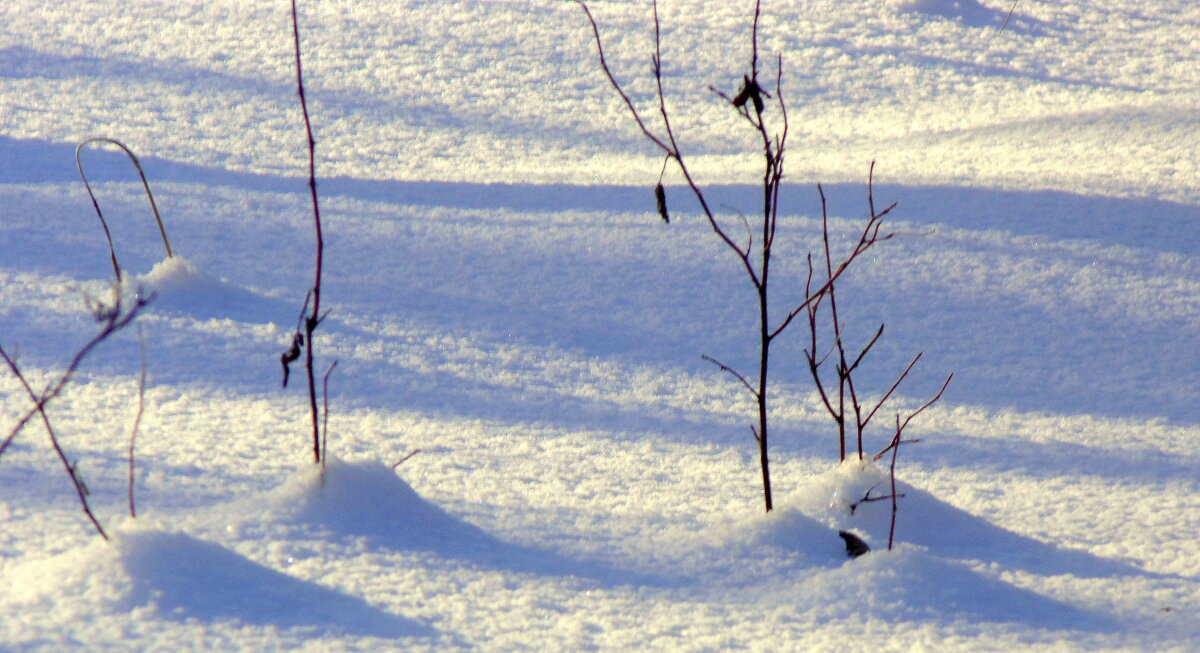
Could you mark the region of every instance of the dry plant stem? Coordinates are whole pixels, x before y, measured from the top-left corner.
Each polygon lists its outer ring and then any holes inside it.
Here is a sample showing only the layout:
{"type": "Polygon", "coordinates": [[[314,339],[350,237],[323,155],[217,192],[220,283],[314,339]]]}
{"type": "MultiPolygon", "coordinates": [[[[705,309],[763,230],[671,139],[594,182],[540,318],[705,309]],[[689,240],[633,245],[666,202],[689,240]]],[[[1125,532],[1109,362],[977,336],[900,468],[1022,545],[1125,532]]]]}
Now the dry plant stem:
{"type": "MultiPolygon", "coordinates": [[[[898,498],[904,498],[906,494],[892,494],[880,496],[871,496],[871,491],[880,484],[878,483],[869,488],[862,498],[855,502],[849,504],[849,508],[852,515],[854,514],[858,506],[864,503],[870,503],[898,498]]],[[[904,443],[918,442],[920,440],[905,440],[904,443]]]]}
{"type": "Polygon", "coordinates": [[[131,430],[128,453],[128,499],[130,516],[137,518],[134,493],[135,487],[135,445],[141,420],[144,414],[145,398],[145,389],[147,374],[144,333],[139,322],[138,328],[140,359],[140,368],[138,388],[138,407],[131,430]]]}
{"type": "Polygon", "coordinates": [[[18,434],[36,414],[61,393],[86,356],[97,346],[113,334],[129,325],[141,311],[156,296],[152,293],[150,296],[137,299],[134,307],[122,316],[120,312],[119,299],[116,308],[105,308],[103,313],[97,315],[97,319],[105,324],[102,330],[82,347],[75,355],[62,376],[35,400],[36,406],[25,413],[0,446],[0,457],[18,434]]]}
{"type": "Polygon", "coordinates": [[[134,321],[142,309],[153,297],[137,299],[135,305],[127,312],[123,313],[120,302],[119,289],[113,306],[98,308],[95,313],[96,319],[104,324],[101,330],[78,351],[62,375],[39,396],[32,388],[17,364],[1,346],[0,355],[36,405],[25,414],[0,446],[0,456],[35,415],[40,415],[49,437],[51,444],[71,481],[83,511],[99,534],[107,541],[108,536],[90,508],[84,484],[62,448],[45,409],[46,405],[62,392],[86,356],[97,346],[116,332],[124,328],[134,321]]]}
{"type": "Polygon", "coordinates": [[[313,340],[313,333],[323,318],[320,309],[323,262],[323,236],[315,171],[315,142],[306,100],[301,61],[301,48],[296,0],[292,0],[291,5],[295,60],[298,93],[306,130],[309,159],[308,166],[309,179],[308,184],[310,189],[316,238],[316,253],[314,281],[311,291],[311,311],[304,320],[305,340],[305,365],[309,395],[312,429],[314,462],[322,463],[321,434],[314,367],[313,340]]]}
{"type": "Polygon", "coordinates": [[[126,145],[114,139],[103,137],[98,137],[85,140],[77,145],[75,155],[78,170],[92,203],[101,223],[110,251],[110,257],[117,282],[121,281],[121,269],[116,255],[111,233],[84,169],[81,158],[81,151],[85,146],[95,143],[106,143],[114,145],[122,149],[132,162],[140,177],[151,207],[168,258],[173,258],[173,253],[158,208],[139,159],[126,145]]]}

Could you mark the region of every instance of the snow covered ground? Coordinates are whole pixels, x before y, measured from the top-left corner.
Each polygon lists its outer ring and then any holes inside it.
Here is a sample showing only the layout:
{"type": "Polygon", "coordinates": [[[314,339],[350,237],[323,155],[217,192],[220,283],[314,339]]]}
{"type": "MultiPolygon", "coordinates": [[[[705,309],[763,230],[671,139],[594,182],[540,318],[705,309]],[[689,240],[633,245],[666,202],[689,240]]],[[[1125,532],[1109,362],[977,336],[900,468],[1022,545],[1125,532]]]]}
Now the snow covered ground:
{"type": "MultiPolygon", "coordinates": [[[[92,532],[39,422],[30,423],[0,460],[0,650],[721,650],[1200,650],[1200,638],[1200,108],[1200,7],[1189,0],[1021,1],[1004,32],[1007,0],[764,2],[763,51],[784,56],[792,145],[775,279],[779,298],[803,287],[804,257],[820,235],[816,181],[824,183],[840,245],[862,228],[869,161],[876,160],[876,198],[899,202],[891,225],[911,234],[880,245],[839,287],[853,336],[889,325],[863,379],[881,390],[916,351],[926,352],[896,407],[916,407],[953,370],[951,389],[908,430],[923,441],[901,451],[898,548],[887,552],[887,502],[845,509],[885,474],[875,466],[839,465],[833,430],[804,379],[799,337],[779,345],[774,413],[776,512],[762,516],[749,401],[739,383],[699,358],[701,353],[753,370],[754,307],[736,261],[713,237],[669,172],[672,225],[658,220],[651,191],[661,164],[601,75],[583,12],[560,0],[301,2],[301,24],[328,246],[318,364],[339,363],[330,380],[330,466],[323,478],[313,469],[302,385],[279,389],[279,363],[311,279],[313,238],[286,2],[36,2],[0,2],[0,342],[40,388],[96,330],[82,298],[105,296],[112,273],[102,233],[73,164],[74,144],[93,136],[117,137],[141,154],[177,256],[166,260],[137,176],[121,154],[96,148],[83,154],[127,273],[160,294],[142,318],[149,379],[137,448],[137,520],[126,517],[127,445],[137,403],[138,333],[130,328],[98,349],[48,412],[113,541],[92,532]],[[848,561],[837,530],[859,531],[877,551],[848,561]]],[[[753,213],[757,172],[752,137],[706,88],[733,89],[745,71],[751,2],[662,1],[665,82],[683,148],[723,214],[753,213]]],[[[647,2],[593,2],[614,70],[641,103],[653,101],[647,2]]],[[[0,377],[0,438],[30,406],[7,369],[0,377]]]]}

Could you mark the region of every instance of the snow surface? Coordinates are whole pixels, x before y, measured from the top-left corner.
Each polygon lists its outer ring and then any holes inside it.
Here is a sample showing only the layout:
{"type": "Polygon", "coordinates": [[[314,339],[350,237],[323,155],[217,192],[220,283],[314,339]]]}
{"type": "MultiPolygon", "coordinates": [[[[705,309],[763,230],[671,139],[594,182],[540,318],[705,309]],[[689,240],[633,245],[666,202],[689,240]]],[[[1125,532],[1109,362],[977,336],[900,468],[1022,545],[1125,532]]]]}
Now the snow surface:
{"type": "MultiPolygon", "coordinates": [[[[777,355],[773,454],[778,511],[762,516],[748,399],[738,383],[699,358],[705,352],[741,369],[754,368],[753,305],[740,274],[669,173],[672,225],[655,216],[651,188],[661,165],[600,73],[586,20],[575,4],[556,1],[301,2],[302,33],[328,243],[319,364],[339,363],[330,380],[330,463],[323,477],[311,463],[303,389],[279,389],[279,362],[311,280],[312,236],[287,2],[59,3],[0,2],[0,341],[40,388],[96,330],[82,298],[106,296],[112,272],[102,235],[73,163],[74,144],[93,135],[119,138],[142,156],[177,256],[167,261],[138,180],[124,155],[96,148],[83,153],[130,286],[158,293],[142,324],[150,374],[137,448],[137,520],[126,517],[127,440],[136,408],[139,344],[134,328],[105,343],[48,411],[113,540],[105,544],[90,528],[38,422],[30,425],[0,459],[0,650],[932,650],[1200,650],[1200,188],[1200,7],[1189,0],[1022,1],[1002,33],[1011,2],[997,0],[764,3],[762,50],[784,57],[792,146],[775,280],[779,300],[803,289],[803,254],[818,243],[818,180],[830,198],[833,236],[844,247],[862,223],[868,162],[877,159],[875,197],[899,203],[892,225],[910,235],[883,244],[841,286],[852,337],[888,324],[863,383],[883,387],[917,350],[926,353],[895,407],[916,407],[953,370],[951,390],[909,428],[922,442],[900,452],[897,548],[886,549],[889,502],[847,506],[887,477],[877,465],[838,464],[833,432],[802,374],[799,339],[784,340],[777,355]],[[856,531],[876,550],[848,561],[837,530],[856,531]]],[[[726,217],[755,210],[753,141],[707,87],[733,88],[745,70],[750,3],[663,0],[665,83],[684,151],[726,217]]],[[[615,72],[644,107],[653,101],[647,2],[593,2],[615,72]]],[[[0,436],[28,409],[29,400],[8,372],[0,376],[0,436]]]]}

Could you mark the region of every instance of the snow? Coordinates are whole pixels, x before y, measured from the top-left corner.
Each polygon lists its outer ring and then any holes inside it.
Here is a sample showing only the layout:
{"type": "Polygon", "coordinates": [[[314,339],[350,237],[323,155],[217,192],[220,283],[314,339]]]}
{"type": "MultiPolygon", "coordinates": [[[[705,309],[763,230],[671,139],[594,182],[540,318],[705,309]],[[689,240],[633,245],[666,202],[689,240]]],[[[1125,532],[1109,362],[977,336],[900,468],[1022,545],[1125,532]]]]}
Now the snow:
{"type": "MultiPolygon", "coordinates": [[[[875,198],[899,203],[890,224],[904,235],[879,246],[838,287],[851,339],[888,325],[862,382],[880,391],[918,350],[925,353],[894,407],[913,410],[953,371],[947,395],[914,422],[897,461],[897,547],[887,551],[890,501],[848,505],[889,485],[886,467],[838,459],[833,427],[806,383],[796,334],[777,350],[773,401],[775,512],[763,516],[749,402],[740,383],[699,358],[704,353],[749,370],[757,358],[750,289],[669,171],[670,226],[655,215],[652,188],[661,164],[603,78],[584,16],[572,2],[301,2],[302,35],[327,243],[318,365],[339,364],[330,378],[329,463],[323,474],[311,462],[307,398],[299,384],[281,390],[279,365],[312,278],[313,238],[287,3],[69,3],[0,3],[0,341],[38,388],[57,376],[96,329],[83,298],[108,298],[113,274],[104,238],[74,166],[74,144],[97,135],[121,139],[141,157],[177,256],[167,259],[136,174],[122,153],[94,147],[82,156],[113,233],[128,293],[156,293],[140,324],[149,378],[137,444],[136,519],[127,517],[127,444],[137,405],[138,329],[104,342],[47,411],[112,541],[95,536],[39,423],[30,423],[0,459],[0,650],[923,650],[1188,651],[1200,648],[1200,410],[1200,173],[1197,169],[1200,8],[1188,1],[1020,2],[1002,32],[1012,3],[1000,0],[765,3],[762,50],[784,56],[792,145],[774,277],[779,300],[803,290],[804,254],[819,243],[818,180],[829,196],[834,244],[847,247],[866,211],[866,170],[876,160],[875,198]],[[837,531],[854,531],[874,550],[851,561],[837,531]]],[[[732,88],[744,73],[749,4],[663,0],[665,84],[684,152],[726,219],[755,210],[757,169],[752,140],[707,87],[732,88]]],[[[592,2],[615,73],[644,107],[653,102],[647,2],[592,2]]],[[[0,377],[0,437],[29,407],[29,399],[7,369],[0,377]]],[[[872,453],[887,444],[884,430],[869,433],[872,453]]]]}

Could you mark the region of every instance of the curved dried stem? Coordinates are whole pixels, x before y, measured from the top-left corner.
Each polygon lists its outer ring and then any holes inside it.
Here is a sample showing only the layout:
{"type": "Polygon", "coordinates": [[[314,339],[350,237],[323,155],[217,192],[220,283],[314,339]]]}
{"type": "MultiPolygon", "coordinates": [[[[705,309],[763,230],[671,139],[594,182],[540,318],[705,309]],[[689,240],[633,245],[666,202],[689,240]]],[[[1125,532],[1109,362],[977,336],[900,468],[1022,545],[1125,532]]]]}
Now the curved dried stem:
{"type": "Polygon", "coordinates": [[[138,172],[148,199],[168,258],[173,258],[173,252],[164,225],[149,184],[139,159],[126,145],[115,139],[104,137],[93,137],[85,140],[78,144],[75,151],[75,158],[78,170],[102,226],[110,252],[110,257],[117,282],[121,280],[121,269],[117,258],[111,233],[85,171],[81,157],[81,151],[85,146],[95,143],[105,143],[115,145],[121,149],[130,159],[138,172]]]}

